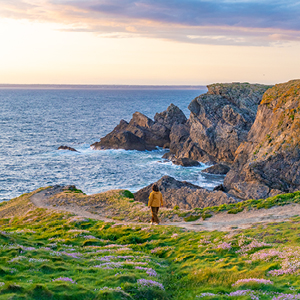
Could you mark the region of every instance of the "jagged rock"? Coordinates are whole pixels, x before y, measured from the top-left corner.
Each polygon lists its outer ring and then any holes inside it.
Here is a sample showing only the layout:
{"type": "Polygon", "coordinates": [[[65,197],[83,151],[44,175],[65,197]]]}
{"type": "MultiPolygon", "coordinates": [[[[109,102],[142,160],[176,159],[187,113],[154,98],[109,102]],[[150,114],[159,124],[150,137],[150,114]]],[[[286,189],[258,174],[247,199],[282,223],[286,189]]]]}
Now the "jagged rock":
{"type": "Polygon", "coordinates": [[[236,157],[232,168],[226,176],[224,183],[225,188],[231,193],[240,198],[245,199],[252,198],[256,199],[274,195],[280,192],[292,192],[300,189],[300,150],[299,146],[300,136],[300,80],[294,80],[283,84],[279,84],[268,90],[264,95],[258,110],[255,121],[249,132],[247,142],[240,145],[236,152],[236,157]]]}
{"type": "Polygon", "coordinates": [[[164,159],[168,159],[169,160],[176,165],[180,165],[186,167],[199,166],[200,164],[199,162],[188,158],[176,158],[175,155],[168,152],[169,153],[165,153],[162,158],[164,159]]]}
{"type": "Polygon", "coordinates": [[[59,147],[58,146],[58,150],[67,150],[71,151],[78,152],[77,150],[73,148],[68,146],[63,146],[63,145],[59,147]]]}
{"type": "Polygon", "coordinates": [[[156,120],[155,122],[141,113],[137,112],[134,113],[129,123],[123,120],[120,123],[112,132],[101,138],[100,142],[94,143],[91,147],[96,150],[106,149],[110,149],[141,150],[139,151],[148,150],[154,150],[157,146],[167,148],[170,144],[170,137],[169,137],[172,126],[181,122],[185,122],[186,119],[183,113],[179,108],[172,104],[171,103],[167,110],[155,116],[156,120]]]}
{"type": "Polygon", "coordinates": [[[201,171],[203,172],[211,174],[215,174],[224,175],[228,173],[230,169],[231,168],[223,164],[217,164],[215,165],[214,165],[203,170],[201,171]]]}
{"type": "Polygon", "coordinates": [[[235,152],[241,142],[245,141],[249,130],[254,121],[258,105],[260,103],[263,93],[271,86],[243,83],[233,83],[231,84],[214,84],[208,86],[208,92],[194,99],[189,106],[191,113],[188,123],[190,127],[189,136],[185,136],[185,141],[180,144],[176,141],[173,148],[173,141],[171,137],[170,151],[178,157],[186,157],[203,162],[224,162],[229,164],[233,162],[235,157],[235,152]]]}
{"type": "Polygon", "coordinates": [[[236,197],[243,199],[260,199],[267,198],[269,194],[270,190],[267,186],[258,182],[237,182],[239,183],[234,183],[232,184],[232,188],[228,193],[236,197]]]}
{"type": "Polygon", "coordinates": [[[101,139],[100,142],[97,142],[91,145],[92,148],[96,150],[109,149],[114,149],[137,150],[142,151],[147,150],[151,150],[155,149],[155,147],[151,145],[146,145],[145,140],[139,137],[131,132],[126,130],[120,131],[119,130],[120,126],[122,128],[125,121],[123,119],[118,126],[110,133],[101,139]]]}
{"type": "Polygon", "coordinates": [[[224,184],[221,184],[217,186],[212,190],[215,191],[224,191],[225,192],[226,191],[223,185],[224,184]]]}
{"type": "MultiPolygon", "coordinates": [[[[159,188],[163,195],[164,205],[169,208],[172,208],[177,205],[182,209],[191,209],[197,207],[203,208],[204,207],[219,205],[226,203],[234,203],[238,201],[235,198],[221,191],[209,191],[205,189],[187,182],[180,182],[169,176],[163,176],[157,183],[159,188]]],[[[152,190],[152,183],[150,185],[140,190],[134,194],[135,200],[143,202],[147,204],[149,195],[152,190]]]]}
{"type": "Polygon", "coordinates": [[[163,125],[169,129],[170,131],[174,124],[182,124],[186,123],[187,119],[183,112],[176,106],[175,105],[171,103],[169,107],[168,107],[166,111],[160,113],[156,113],[156,114],[154,117],[154,121],[163,125]]]}
{"type": "Polygon", "coordinates": [[[189,137],[189,135],[190,127],[188,123],[184,123],[186,124],[174,124],[171,129],[170,136],[170,152],[174,154],[176,154],[179,148],[180,149],[181,149],[181,145],[183,145],[189,137]]]}

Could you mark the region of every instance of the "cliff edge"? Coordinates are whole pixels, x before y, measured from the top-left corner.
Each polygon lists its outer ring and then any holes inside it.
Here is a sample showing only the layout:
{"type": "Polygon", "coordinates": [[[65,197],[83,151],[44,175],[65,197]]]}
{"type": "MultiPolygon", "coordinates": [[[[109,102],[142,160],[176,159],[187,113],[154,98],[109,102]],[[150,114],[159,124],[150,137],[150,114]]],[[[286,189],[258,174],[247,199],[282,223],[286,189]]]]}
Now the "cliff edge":
{"type": "Polygon", "coordinates": [[[282,192],[291,192],[300,189],[300,85],[300,80],[293,80],[286,83],[276,85],[272,88],[266,91],[258,108],[256,119],[250,130],[246,141],[239,146],[236,152],[236,156],[231,170],[225,178],[224,185],[229,193],[242,199],[247,199],[252,198],[257,199],[275,195],[282,192]]]}

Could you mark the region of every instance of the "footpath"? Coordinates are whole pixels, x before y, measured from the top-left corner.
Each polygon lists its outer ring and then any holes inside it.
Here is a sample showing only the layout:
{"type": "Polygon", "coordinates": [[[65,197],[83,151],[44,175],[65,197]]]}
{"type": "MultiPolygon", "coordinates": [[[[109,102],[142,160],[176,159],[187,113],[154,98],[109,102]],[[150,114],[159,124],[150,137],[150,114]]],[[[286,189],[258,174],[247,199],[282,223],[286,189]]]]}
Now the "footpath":
{"type": "MultiPolygon", "coordinates": [[[[230,231],[249,228],[256,224],[261,224],[286,221],[290,218],[294,216],[300,215],[300,204],[290,204],[283,206],[277,206],[267,209],[255,209],[248,211],[243,211],[236,214],[229,214],[226,212],[221,212],[212,216],[211,218],[204,220],[199,220],[192,222],[163,222],[160,226],[175,226],[183,228],[187,230],[200,231],[212,231],[216,230],[221,231],[230,231]]],[[[126,225],[143,225],[152,226],[148,223],[138,222],[121,221],[108,218],[100,214],[94,214],[75,204],[55,206],[47,201],[57,193],[61,191],[60,187],[49,190],[43,190],[33,195],[30,199],[35,206],[42,208],[50,209],[56,211],[60,211],[69,212],[81,217],[101,220],[107,222],[115,222],[126,225]]],[[[150,220],[150,210],[149,212],[149,222],[150,220]]]]}

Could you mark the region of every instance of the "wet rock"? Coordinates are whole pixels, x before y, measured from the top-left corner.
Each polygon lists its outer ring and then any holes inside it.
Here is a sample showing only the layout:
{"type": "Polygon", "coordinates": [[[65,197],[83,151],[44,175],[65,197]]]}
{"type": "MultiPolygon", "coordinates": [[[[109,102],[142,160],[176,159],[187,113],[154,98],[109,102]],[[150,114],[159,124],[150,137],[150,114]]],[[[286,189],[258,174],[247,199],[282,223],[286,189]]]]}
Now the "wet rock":
{"type": "Polygon", "coordinates": [[[78,152],[77,150],[73,148],[68,146],[63,146],[63,145],[59,147],[58,146],[58,150],[67,150],[71,151],[78,152]]]}
{"type": "Polygon", "coordinates": [[[199,162],[188,158],[176,158],[175,155],[169,152],[167,153],[165,153],[162,158],[165,159],[170,160],[173,164],[178,165],[180,165],[186,167],[199,166],[200,164],[199,162]]]}
{"type": "Polygon", "coordinates": [[[225,192],[226,191],[223,185],[224,184],[221,184],[217,186],[212,190],[217,191],[224,191],[225,192]]]}

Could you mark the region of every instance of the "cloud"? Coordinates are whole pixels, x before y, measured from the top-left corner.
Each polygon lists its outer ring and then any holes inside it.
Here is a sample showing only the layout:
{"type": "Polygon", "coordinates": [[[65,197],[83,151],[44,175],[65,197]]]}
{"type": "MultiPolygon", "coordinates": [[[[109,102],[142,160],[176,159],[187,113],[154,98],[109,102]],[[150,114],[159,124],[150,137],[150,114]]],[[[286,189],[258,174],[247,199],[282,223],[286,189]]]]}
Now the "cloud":
{"type": "Polygon", "coordinates": [[[95,32],[102,36],[113,37],[129,37],[140,36],[160,38],[192,43],[255,45],[268,45],[276,42],[299,41],[300,31],[300,1],[282,0],[265,1],[249,0],[220,0],[216,1],[206,0],[22,0],[0,0],[0,17],[21,18],[40,21],[50,21],[64,24],[64,30],[79,31],[88,31],[95,32]]]}

